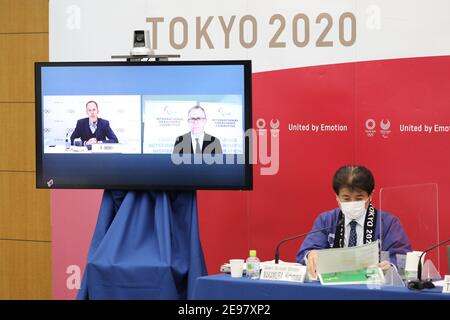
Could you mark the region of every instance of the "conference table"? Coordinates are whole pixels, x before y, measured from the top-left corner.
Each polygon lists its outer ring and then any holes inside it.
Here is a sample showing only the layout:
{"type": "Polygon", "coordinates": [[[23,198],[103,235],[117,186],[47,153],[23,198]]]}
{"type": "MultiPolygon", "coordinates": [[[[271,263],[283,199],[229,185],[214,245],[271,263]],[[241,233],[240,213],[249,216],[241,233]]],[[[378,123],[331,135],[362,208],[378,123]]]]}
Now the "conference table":
{"type": "Polygon", "coordinates": [[[437,287],[420,291],[411,290],[405,287],[370,286],[366,285],[321,285],[318,281],[303,283],[280,281],[254,280],[243,277],[241,278],[233,278],[227,274],[218,274],[197,278],[192,299],[195,300],[450,300],[450,294],[442,293],[442,287],[437,287]]]}
{"type": "Polygon", "coordinates": [[[131,145],[116,143],[102,143],[100,144],[93,144],[89,150],[87,146],[70,146],[69,149],[66,149],[65,145],[48,145],[44,146],[44,153],[47,154],[92,154],[99,153],[126,154],[130,153],[132,154],[141,153],[140,146],[131,145]]]}

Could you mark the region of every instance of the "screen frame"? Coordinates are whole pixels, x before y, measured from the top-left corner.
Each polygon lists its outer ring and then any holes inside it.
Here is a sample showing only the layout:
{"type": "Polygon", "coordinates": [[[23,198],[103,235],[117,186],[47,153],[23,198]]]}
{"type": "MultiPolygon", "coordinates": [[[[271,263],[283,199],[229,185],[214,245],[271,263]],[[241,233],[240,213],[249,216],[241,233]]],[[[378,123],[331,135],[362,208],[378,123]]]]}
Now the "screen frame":
{"type": "Polygon", "coordinates": [[[128,190],[150,190],[154,191],[159,190],[165,191],[174,190],[253,190],[253,169],[251,144],[248,138],[244,137],[245,159],[245,180],[243,186],[228,186],[212,185],[206,186],[184,185],[175,186],[163,185],[134,186],[130,185],[98,185],[94,184],[84,185],[77,185],[59,184],[55,187],[47,185],[43,178],[43,165],[42,122],[42,96],[41,71],[43,67],[78,67],[131,66],[180,66],[225,65],[242,65],[244,68],[244,132],[252,128],[252,65],[251,60],[197,60],[189,61],[125,61],[117,62],[113,61],[109,62],[104,61],[100,62],[35,62],[35,128],[36,150],[36,188],[41,189],[105,189],[128,190]]]}

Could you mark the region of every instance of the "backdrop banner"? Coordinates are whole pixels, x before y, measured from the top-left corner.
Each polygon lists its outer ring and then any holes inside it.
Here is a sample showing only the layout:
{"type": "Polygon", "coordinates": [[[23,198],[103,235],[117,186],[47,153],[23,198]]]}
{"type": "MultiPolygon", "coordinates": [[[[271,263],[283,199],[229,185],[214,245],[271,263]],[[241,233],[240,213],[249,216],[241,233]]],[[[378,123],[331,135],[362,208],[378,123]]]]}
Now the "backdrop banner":
{"type": "MultiPolygon", "coordinates": [[[[450,148],[445,148],[450,138],[450,2],[446,0],[427,1],[423,0],[288,0],[282,1],[260,0],[193,0],[189,1],[171,0],[59,0],[50,2],[50,61],[110,61],[112,55],[130,54],[134,30],[149,30],[152,48],[156,54],[181,54],[181,60],[197,60],[252,59],[253,124],[256,150],[253,191],[201,191],[197,192],[200,235],[209,274],[218,273],[220,266],[231,258],[247,258],[249,249],[256,249],[261,260],[272,260],[277,241],[309,230],[318,214],[337,207],[331,179],[339,166],[356,163],[367,166],[375,176],[374,206],[379,207],[379,189],[432,183],[436,184],[441,195],[450,194],[450,148]]],[[[74,299],[79,288],[101,199],[100,190],[52,190],[53,293],[55,299],[74,299]]],[[[428,244],[425,235],[415,232],[417,214],[398,213],[415,250],[424,250],[428,244]]],[[[450,202],[442,196],[438,198],[436,239],[449,238],[450,202]]],[[[302,241],[286,243],[280,253],[280,259],[293,262],[302,241]]],[[[443,247],[433,262],[444,275],[447,269],[443,247]]],[[[392,206],[382,208],[396,216],[399,204],[392,202],[392,206]]],[[[120,118],[114,125],[121,126],[120,118]]]]}

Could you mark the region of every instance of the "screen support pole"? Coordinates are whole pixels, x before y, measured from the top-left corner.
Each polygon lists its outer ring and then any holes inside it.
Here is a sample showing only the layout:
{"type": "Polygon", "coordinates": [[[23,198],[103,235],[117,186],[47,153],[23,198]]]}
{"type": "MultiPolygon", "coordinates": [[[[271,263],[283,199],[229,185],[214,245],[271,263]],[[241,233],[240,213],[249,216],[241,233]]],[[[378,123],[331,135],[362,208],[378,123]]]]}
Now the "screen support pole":
{"type": "MultiPolygon", "coordinates": [[[[81,288],[76,299],[113,299],[119,297],[123,299],[189,299],[192,295],[196,278],[207,274],[206,266],[200,239],[197,212],[197,198],[196,191],[158,191],[105,190],[100,208],[97,224],[90,247],[81,288]],[[173,270],[184,270],[182,274],[177,273],[172,276],[166,276],[149,280],[149,275],[157,275],[164,268],[163,274],[170,275],[173,270]],[[117,275],[129,282],[125,285],[117,282],[117,275]],[[103,290],[99,283],[109,283],[108,289],[103,290]],[[150,281],[156,283],[147,288],[142,284],[150,281]]],[[[127,62],[156,60],[154,61],[167,61],[171,58],[179,58],[181,55],[147,55],[145,56],[112,56],[112,58],[125,58],[127,62]]]]}

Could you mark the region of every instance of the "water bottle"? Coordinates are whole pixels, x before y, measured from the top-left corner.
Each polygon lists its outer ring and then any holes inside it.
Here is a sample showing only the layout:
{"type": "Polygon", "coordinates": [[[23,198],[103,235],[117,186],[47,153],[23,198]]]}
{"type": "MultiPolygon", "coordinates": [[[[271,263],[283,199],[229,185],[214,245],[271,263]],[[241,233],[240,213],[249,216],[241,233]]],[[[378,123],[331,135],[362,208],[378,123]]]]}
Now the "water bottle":
{"type": "Polygon", "coordinates": [[[68,133],[66,133],[65,144],[65,149],[68,150],[69,150],[71,145],[70,142],[68,135],[68,133]]]}
{"type": "Polygon", "coordinates": [[[256,250],[250,250],[249,252],[249,256],[246,261],[246,276],[251,279],[259,279],[260,275],[260,260],[256,255],[256,250]]]}

